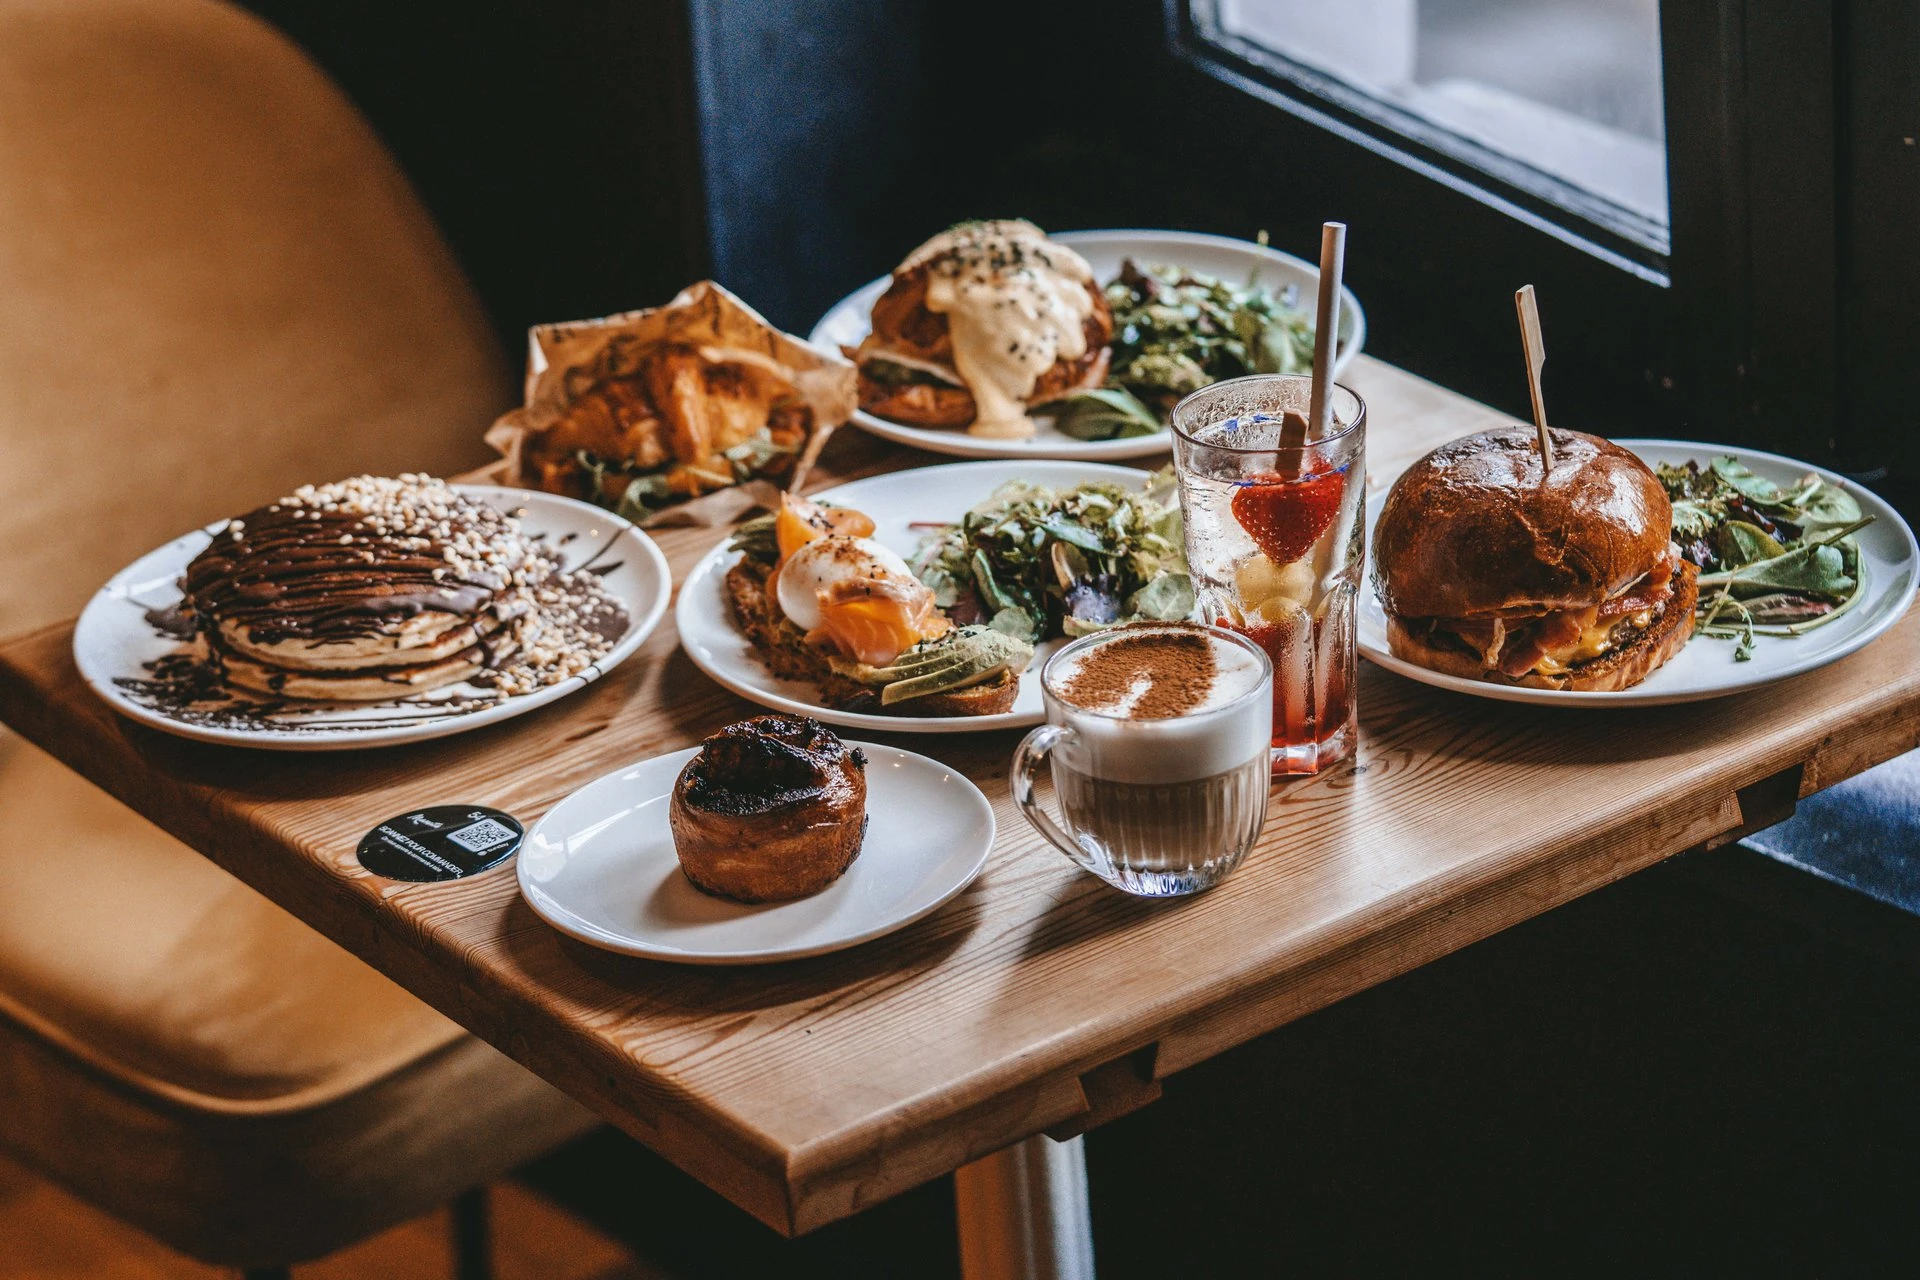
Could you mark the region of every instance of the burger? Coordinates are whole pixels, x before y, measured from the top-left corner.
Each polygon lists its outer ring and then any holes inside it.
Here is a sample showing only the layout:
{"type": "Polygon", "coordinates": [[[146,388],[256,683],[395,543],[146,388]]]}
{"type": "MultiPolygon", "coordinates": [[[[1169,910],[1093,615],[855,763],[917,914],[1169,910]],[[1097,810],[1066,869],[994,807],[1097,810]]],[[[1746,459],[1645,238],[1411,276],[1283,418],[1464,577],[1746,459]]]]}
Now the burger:
{"type": "Polygon", "coordinates": [[[1553,466],[1545,470],[1533,429],[1512,427],[1463,437],[1432,451],[1406,471],[1392,487],[1376,526],[1374,574],[1394,656],[1439,672],[1504,684],[1573,691],[1617,691],[1637,684],[1682,649],[1693,631],[1697,571],[1671,542],[1671,501],[1653,472],[1630,452],[1598,436],[1552,430],[1553,466]]]}
{"type": "Polygon", "coordinates": [[[1112,313],[1088,263],[1071,249],[1049,240],[1037,225],[1018,219],[961,223],[923,243],[894,270],[889,287],[873,306],[870,335],[846,354],[858,365],[860,407],[890,421],[926,428],[961,428],[985,438],[1023,439],[1035,431],[1028,411],[1034,406],[1102,383],[1108,368],[1112,313]]]}

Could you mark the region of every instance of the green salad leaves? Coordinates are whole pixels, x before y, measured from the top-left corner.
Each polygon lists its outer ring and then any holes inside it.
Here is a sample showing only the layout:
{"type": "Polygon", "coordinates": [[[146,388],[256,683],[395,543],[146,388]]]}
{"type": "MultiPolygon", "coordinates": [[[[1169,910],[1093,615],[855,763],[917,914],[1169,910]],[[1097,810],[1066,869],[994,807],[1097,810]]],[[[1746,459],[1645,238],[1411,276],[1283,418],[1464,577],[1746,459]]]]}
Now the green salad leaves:
{"type": "Polygon", "coordinates": [[[1314,334],[1313,318],[1299,308],[1292,288],[1276,294],[1253,280],[1239,286],[1178,266],[1127,262],[1104,292],[1115,322],[1107,384],[1035,406],[1037,412],[1055,414],[1055,428],[1079,440],[1102,440],[1152,434],[1162,430],[1171,407],[1186,394],[1219,380],[1257,373],[1300,373],[1311,369],[1314,334]]]}
{"type": "Polygon", "coordinates": [[[1656,470],[1673,503],[1673,536],[1683,555],[1701,570],[1696,634],[1736,641],[1735,660],[1750,660],[1757,635],[1795,636],[1832,621],[1856,603],[1863,586],[1859,547],[1852,536],[1873,521],[1845,489],[1811,473],[1785,489],[1759,475],[1733,457],[1720,457],[1704,469],[1691,460],[1684,465],[1659,464],[1656,470]]]}
{"type": "MultiPolygon", "coordinates": [[[[575,457],[588,481],[590,500],[629,520],[642,521],[679,498],[689,496],[684,488],[677,495],[664,468],[643,469],[631,461],[609,461],[585,450],[576,450],[575,457]]],[[[719,454],[727,470],[725,474],[687,469],[687,473],[700,480],[706,486],[697,493],[743,483],[763,473],[776,458],[799,453],[799,446],[778,445],[764,426],[753,435],[719,454]]]]}
{"type": "Polygon", "coordinates": [[[1178,398],[1218,380],[1257,373],[1299,373],[1311,368],[1313,348],[1312,317],[1297,309],[1290,290],[1279,297],[1253,280],[1241,287],[1179,266],[1137,264],[1129,260],[1105,292],[1115,320],[1109,383],[1126,389],[1164,413],[1178,398]]]}
{"type": "Polygon", "coordinates": [[[935,591],[936,603],[959,624],[980,623],[1033,644],[1051,636],[1078,636],[1127,621],[1184,619],[1191,613],[1196,598],[1184,557],[1181,517],[1170,467],[1150,477],[1143,490],[1108,482],[1091,482],[1062,493],[1020,481],[1004,485],[955,523],[937,527],[912,562],[916,574],[935,591]]]}
{"type": "Polygon", "coordinates": [[[1163,429],[1164,424],[1156,413],[1124,388],[1102,387],[1082,391],[1036,406],[1036,412],[1053,415],[1053,425],[1064,434],[1080,440],[1105,440],[1155,434],[1163,429]]]}

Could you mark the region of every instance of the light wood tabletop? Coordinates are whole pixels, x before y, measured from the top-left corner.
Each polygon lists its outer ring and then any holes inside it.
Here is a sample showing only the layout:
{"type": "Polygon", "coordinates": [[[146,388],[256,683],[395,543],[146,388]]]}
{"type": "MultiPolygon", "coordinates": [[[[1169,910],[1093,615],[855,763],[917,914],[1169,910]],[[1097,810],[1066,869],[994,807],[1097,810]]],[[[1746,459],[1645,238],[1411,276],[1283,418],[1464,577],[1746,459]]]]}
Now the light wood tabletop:
{"type": "MultiPolygon", "coordinates": [[[[1000,831],[985,874],[949,906],[896,935],[840,954],[756,969],[689,969],[598,952],[550,930],[520,901],[511,865],[468,880],[416,886],[373,877],[354,858],[357,840],[383,818],[427,804],[481,802],[531,822],[572,789],[627,762],[687,746],[752,708],[704,678],[678,649],[670,619],[635,658],[584,692],[513,722],[418,746],[319,756],[257,752],[185,742],[120,719],[85,687],[73,666],[69,623],[0,646],[0,719],[400,983],[781,1231],[805,1232],[1035,1133],[1073,1134],[1152,1101],[1164,1076],[1684,849],[1718,844],[1785,815],[1797,798],[1920,744],[1920,620],[1911,615],[1865,651],[1780,687],[1707,703],[1625,711],[1566,711],[1501,704],[1432,690],[1361,664],[1361,743],[1356,766],[1277,787],[1267,830],[1243,867],[1216,891],[1182,902],[1138,902],[1077,870],[1033,833],[1011,804],[1004,776],[1016,733],[891,739],[963,769],[993,800],[1000,831]]],[[[1378,484],[1438,441],[1505,420],[1502,415],[1364,357],[1349,379],[1369,402],[1370,463],[1378,484]]],[[[817,482],[936,459],[882,447],[849,428],[833,444],[817,482]]],[[[723,534],[711,528],[657,532],[678,576],[723,534]]]]}

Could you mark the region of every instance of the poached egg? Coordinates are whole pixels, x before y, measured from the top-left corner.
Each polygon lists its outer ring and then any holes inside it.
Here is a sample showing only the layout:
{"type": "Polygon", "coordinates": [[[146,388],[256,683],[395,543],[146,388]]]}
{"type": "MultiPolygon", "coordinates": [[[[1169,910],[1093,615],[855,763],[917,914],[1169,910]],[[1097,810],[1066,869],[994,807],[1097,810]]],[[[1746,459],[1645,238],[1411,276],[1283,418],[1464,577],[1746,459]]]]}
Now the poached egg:
{"type": "Polygon", "coordinates": [[[900,555],[871,538],[829,534],[808,542],[788,556],[780,568],[776,590],[776,601],[783,614],[803,631],[811,632],[823,626],[823,602],[835,584],[888,581],[904,584],[918,583],[907,563],[900,555]]]}

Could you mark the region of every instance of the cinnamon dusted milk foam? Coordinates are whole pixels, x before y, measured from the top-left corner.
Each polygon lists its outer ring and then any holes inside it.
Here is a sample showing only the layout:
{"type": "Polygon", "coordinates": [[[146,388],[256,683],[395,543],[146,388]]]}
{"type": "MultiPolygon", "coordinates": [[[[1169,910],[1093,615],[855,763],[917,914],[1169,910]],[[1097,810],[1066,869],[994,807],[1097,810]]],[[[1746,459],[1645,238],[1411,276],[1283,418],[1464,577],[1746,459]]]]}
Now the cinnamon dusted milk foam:
{"type": "Polygon", "coordinates": [[[1072,709],[1073,741],[1056,748],[1056,762],[1092,778],[1125,783],[1185,783],[1235,771],[1256,760],[1266,769],[1271,732],[1271,698],[1248,696],[1261,687],[1266,669],[1260,658],[1234,639],[1202,626],[1172,624],[1164,626],[1136,626],[1113,631],[1099,643],[1065,654],[1048,666],[1045,678],[1050,693],[1072,709]]]}
{"type": "Polygon", "coordinates": [[[1053,657],[1043,671],[1049,725],[1034,731],[1015,753],[1012,774],[1014,796],[1036,829],[1082,867],[1129,893],[1158,897],[1197,893],[1224,878],[1252,847],[1265,820],[1271,764],[1270,664],[1263,651],[1237,636],[1193,623],[1128,625],[1076,641],[1053,657]],[[1056,824],[1035,801],[1031,774],[1036,755],[1047,757],[1062,819],[1056,824]]]}

